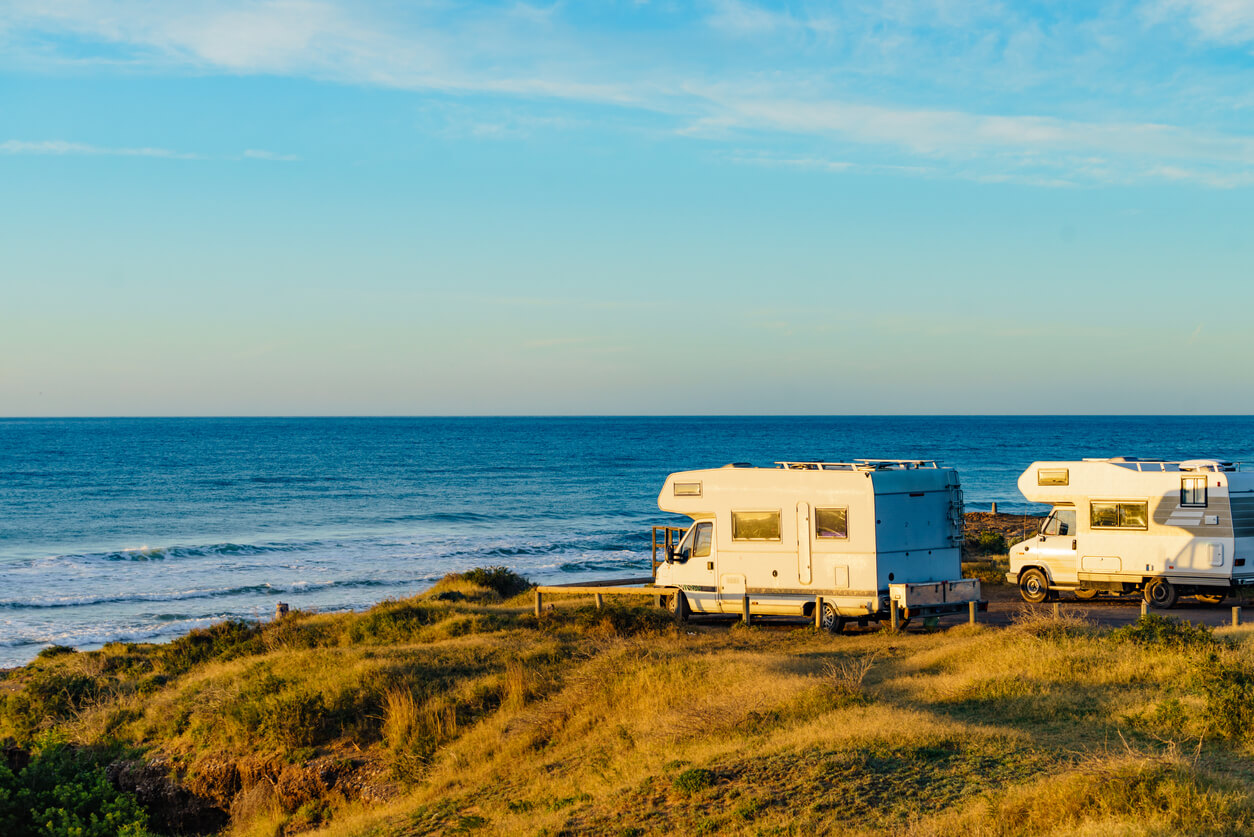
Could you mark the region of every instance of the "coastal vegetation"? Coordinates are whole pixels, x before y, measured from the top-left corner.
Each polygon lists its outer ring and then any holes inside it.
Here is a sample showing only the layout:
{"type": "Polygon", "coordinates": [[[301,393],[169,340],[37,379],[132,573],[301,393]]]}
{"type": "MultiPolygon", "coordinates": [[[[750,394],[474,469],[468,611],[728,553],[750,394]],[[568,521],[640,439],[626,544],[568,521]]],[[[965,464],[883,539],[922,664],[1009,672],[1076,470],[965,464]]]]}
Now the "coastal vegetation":
{"type": "MultiPolygon", "coordinates": [[[[163,645],[118,643],[90,653],[54,648],[0,679],[0,832],[10,834],[595,834],[685,833],[1254,834],[1254,627],[1209,629],[1153,615],[1120,630],[1099,627],[1068,611],[1024,610],[1010,628],[959,625],[941,631],[900,634],[873,630],[833,636],[800,626],[676,623],[648,605],[559,600],[536,619],[524,580],[498,567],[447,577],[428,592],[357,613],[289,615],[265,624],[229,621],[163,645]]],[[[998,572],[995,555],[967,568],[998,572]]]]}

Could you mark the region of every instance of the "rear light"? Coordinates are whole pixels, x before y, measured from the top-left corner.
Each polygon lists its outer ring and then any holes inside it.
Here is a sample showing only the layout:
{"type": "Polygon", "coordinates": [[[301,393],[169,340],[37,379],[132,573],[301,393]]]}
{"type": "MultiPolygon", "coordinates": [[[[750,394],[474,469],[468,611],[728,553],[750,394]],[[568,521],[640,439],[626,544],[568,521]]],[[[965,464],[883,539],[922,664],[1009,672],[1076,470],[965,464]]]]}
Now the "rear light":
{"type": "Polygon", "coordinates": [[[1245,558],[1238,558],[1234,560],[1234,566],[1245,566],[1245,558]]]}

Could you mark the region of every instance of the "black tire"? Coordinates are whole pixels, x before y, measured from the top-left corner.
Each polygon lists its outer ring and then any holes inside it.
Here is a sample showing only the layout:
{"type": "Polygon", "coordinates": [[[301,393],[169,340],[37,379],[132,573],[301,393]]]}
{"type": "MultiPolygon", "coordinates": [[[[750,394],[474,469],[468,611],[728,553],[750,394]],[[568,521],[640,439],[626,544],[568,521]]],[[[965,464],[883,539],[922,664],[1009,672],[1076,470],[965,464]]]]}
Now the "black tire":
{"type": "Polygon", "coordinates": [[[824,601],[820,615],[819,625],[821,629],[834,634],[842,631],[846,620],[839,616],[834,605],[824,601]]]}
{"type": "Polygon", "coordinates": [[[1033,568],[1023,571],[1019,576],[1019,583],[1020,595],[1024,601],[1033,604],[1046,602],[1050,597],[1048,580],[1041,570],[1033,568]]]}
{"type": "Polygon", "coordinates": [[[1166,578],[1155,578],[1146,583],[1143,589],[1143,597],[1150,607],[1157,609],[1170,609],[1176,604],[1179,594],[1178,589],[1166,578]]]}
{"type": "Polygon", "coordinates": [[[1196,594],[1195,597],[1198,601],[1206,604],[1217,605],[1221,603],[1226,598],[1226,594],[1222,593],[1216,593],[1212,594],[1196,594]]]}
{"type": "Polygon", "coordinates": [[[690,612],[686,597],[682,591],[676,591],[666,597],[666,608],[672,617],[679,622],[684,622],[688,619],[690,612]]]}
{"type": "Polygon", "coordinates": [[[1074,592],[1075,597],[1079,600],[1084,601],[1092,600],[1097,596],[1099,591],[1091,589],[1076,589],[1074,592]]]}

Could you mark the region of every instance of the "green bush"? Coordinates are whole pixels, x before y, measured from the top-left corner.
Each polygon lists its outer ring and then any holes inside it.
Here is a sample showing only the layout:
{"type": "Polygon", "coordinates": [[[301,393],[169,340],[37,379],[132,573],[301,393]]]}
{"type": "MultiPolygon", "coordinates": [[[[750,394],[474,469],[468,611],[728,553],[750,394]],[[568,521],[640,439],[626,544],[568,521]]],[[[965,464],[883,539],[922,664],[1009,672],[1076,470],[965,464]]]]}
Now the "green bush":
{"type": "Polygon", "coordinates": [[[1112,631],[1110,635],[1114,641],[1130,642],[1142,645],[1152,645],[1176,648],[1202,648],[1216,646],[1218,642],[1209,626],[1203,625],[1194,625],[1188,622],[1152,613],[1141,617],[1134,623],[1112,631]]]}
{"type": "Polygon", "coordinates": [[[29,743],[39,731],[56,722],[69,717],[83,707],[95,701],[100,695],[100,683],[95,679],[82,674],[55,669],[33,668],[22,690],[5,696],[0,701],[0,718],[19,741],[29,743]]]}
{"type": "Polygon", "coordinates": [[[9,837],[143,837],[150,835],[147,814],[134,798],[118,790],[109,782],[103,765],[88,751],[70,748],[52,739],[45,739],[26,768],[15,772],[0,763],[0,833],[9,837]]]}
{"type": "Polygon", "coordinates": [[[328,719],[328,710],[321,694],[300,691],[276,695],[267,701],[262,711],[260,725],[263,732],[284,746],[291,747],[311,746],[324,740],[328,719]]]}
{"type": "Polygon", "coordinates": [[[263,652],[265,648],[260,639],[262,629],[258,623],[242,620],[232,619],[214,625],[206,629],[196,629],[166,645],[161,646],[160,657],[166,668],[173,673],[181,673],[189,670],[196,665],[212,659],[230,659],[263,652]]]}
{"type": "Polygon", "coordinates": [[[1254,736],[1254,670],[1249,663],[1239,659],[1227,658],[1211,653],[1201,667],[1200,684],[1207,703],[1207,722],[1211,733],[1228,739],[1239,740],[1254,736]]]}
{"type": "Polygon", "coordinates": [[[713,771],[703,768],[689,768],[681,773],[674,779],[673,784],[677,790],[690,795],[713,785],[716,777],[713,771]]]}
{"type": "Polygon", "coordinates": [[[77,653],[76,649],[72,647],[54,644],[40,650],[35,657],[38,659],[47,659],[69,654],[77,653]]]}
{"type": "Polygon", "coordinates": [[[522,576],[503,566],[474,568],[460,575],[467,582],[491,589],[504,599],[510,598],[532,588],[532,583],[522,576]]]}
{"type": "Polygon", "coordinates": [[[966,533],[965,542],[965,552],[976,555],[997,554],[1003,554],[1007,552],[1008,546],[1004,536],[1001,532],[990,530],[966,533]]]}

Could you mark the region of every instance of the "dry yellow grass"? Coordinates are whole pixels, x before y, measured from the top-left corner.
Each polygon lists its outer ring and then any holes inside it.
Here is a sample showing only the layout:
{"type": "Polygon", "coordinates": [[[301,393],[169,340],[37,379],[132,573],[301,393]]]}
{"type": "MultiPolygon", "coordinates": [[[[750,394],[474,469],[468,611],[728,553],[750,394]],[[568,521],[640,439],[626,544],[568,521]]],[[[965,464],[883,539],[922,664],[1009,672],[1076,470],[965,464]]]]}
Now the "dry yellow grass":
{"type": "MultiPolygon", "coordinates": [[[[41,670],[92,678],[106,687],[54,721],[85,745],[115,739],[170,759],[193,789],[219,794],[232,813],[231,834],[584,834],[709,833],[752,834],[1254,834],[1254,799],[1248,789],[1254,719],[1232,709],[1254,699],[1254,627],[1197,633],[1156,622],[1139,631],[1111,632],[1076,618],[1027,617],[1008,630],[964,626],[929,634],[824,635],[805,627],[783,630],[671,625],[656,611],[616,603],[599,612],[573,603],[536,618],[492,593],[446,580],[435,595],[385,604],[367,614],[303,617],[264,629],[197,663],[169,663],[150,647],[119,647],[40,662],[41,670]]],[[[9,691],[33,688],[41,674],[32,670],[12,677],[9,691]]],[[[21,717],[0,716],[14,730],[21,717]]]]}

